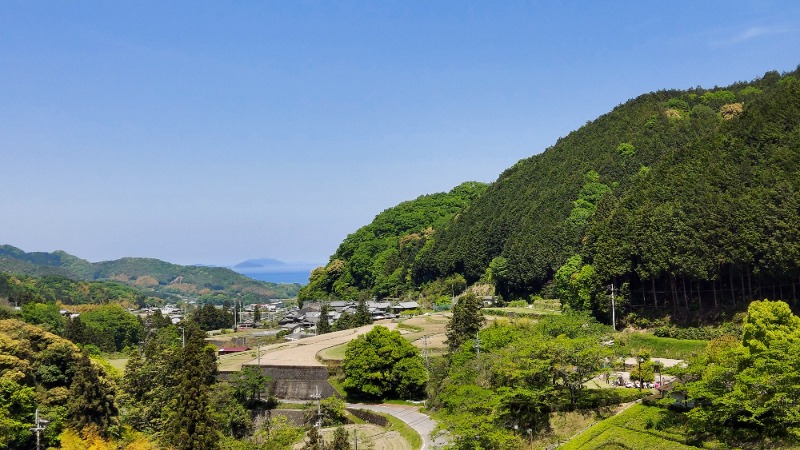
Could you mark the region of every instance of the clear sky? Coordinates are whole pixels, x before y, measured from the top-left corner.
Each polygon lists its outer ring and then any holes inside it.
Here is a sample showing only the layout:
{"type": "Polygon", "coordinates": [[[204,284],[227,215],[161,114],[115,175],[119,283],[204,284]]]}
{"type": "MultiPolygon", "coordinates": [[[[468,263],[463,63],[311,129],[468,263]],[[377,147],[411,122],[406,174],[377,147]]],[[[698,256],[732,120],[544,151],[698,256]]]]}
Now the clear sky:
{"type": "Polygon", "coordinates": [[[631,98],[658,89],[720,86],[759,77],[769,70],[788,71],[800,65],[800,2],[790,1],[394,1],[5,1],[0,2],[0,241],[30,251],[63,250],[92,261],[144,255],[182,264],[234,264],[248,258],[270,257],[288,261],[325,262],[346,235],[369,223],[378,212],[423,194],[446,191],[466,180],[492,181],[515,161],[543,151],[564,135],[631,98]]]}

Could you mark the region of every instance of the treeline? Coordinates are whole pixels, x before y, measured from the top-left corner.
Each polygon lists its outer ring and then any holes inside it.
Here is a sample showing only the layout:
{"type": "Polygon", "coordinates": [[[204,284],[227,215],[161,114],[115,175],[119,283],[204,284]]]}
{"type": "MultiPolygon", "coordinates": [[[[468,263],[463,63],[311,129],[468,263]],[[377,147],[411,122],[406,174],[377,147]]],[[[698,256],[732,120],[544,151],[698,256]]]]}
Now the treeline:
{"type": "Polygon", "coordinates": [[[67,305],[102,304],[115,303],[141,307],[145,305],[145,295],[133,288],[119,283],[107,282],[76,281],[60,276],[54,276],[38,277],[0,273],[0,298],[5,298],[11,305],[22,306],[29,303],[53,303],[58,302],[67,305]]]}
{"type": "Polygon", "coordinates": [[[300,288],[300,284],[277,284],[252,279],[226,268],[202,266],[186,266],[173,264],[153,258],[122,258],[117,260],[92,263],[61,251],[49,252],[27,252],[9,245],[0,245],[0,272],[40,277],[58,276],[74,280],[87,281],[115,281],[162,296],[188,294],[196,296],[213,296],[220,293],[227,295],[238,294],[249,296],[259,301],[271,298],[293,298],[300,288]]]}

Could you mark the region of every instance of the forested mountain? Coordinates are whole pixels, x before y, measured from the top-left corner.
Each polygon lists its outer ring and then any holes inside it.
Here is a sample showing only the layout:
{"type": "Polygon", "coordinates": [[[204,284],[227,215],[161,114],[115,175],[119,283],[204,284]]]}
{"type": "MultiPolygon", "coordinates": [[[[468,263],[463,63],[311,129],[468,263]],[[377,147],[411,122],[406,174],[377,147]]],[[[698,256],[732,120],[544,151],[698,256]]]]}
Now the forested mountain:
{"type": "MultiPolygon", "coordinates": [[[[353,252],[374,238],[366,231],[378,226],[382,216],[344,241],[328,266],[359,280],[349,284],[381,296],[420,288],[459,273],[470,283],[489,280],[507,300],[538,294],[560,298],[577,309],[592,309],[600,318],[608,310],[609,283],[621,288],[622,300],[633,306],[647,306],[674,312],[733,304],[764,297],[796,299],[800,273],[800,87],[797,71],[788,73],[769,72],[754,81],[714,89],[668,90],[646,94],[627,102],[573,132],[542,153],[517,162],[448,223],[440,223],[410,260],[411,279],[390,280],[385,287],[370,276],[381,263],[374,252],[371,266],[362,262],[366,254],[353,252]],[[374,269],[366,274],[359,270],[365,267],[374,269]]],[[[331,285],[327,292],[334,296],[350,294],[331,285]]]]}
{"type": "Polygon", "coordinates": [[[334,297],[343,298],[356,297],[362,292],[383,297],[394,296],[412,289],[411,270],[416,263],[417,255],[427,246],[432,244],[431,236],[452,221],[456,215],[465,211],[470,204],[484,192],[487,185],[475,182],[465,182],[448,192],[422,196],[414,200],[404,202],[377,215],[373,222],[351,234],[342,242],[326,267],[315,269],[311,274],[309,283],[297,296],[302,299],[314,299],[334,297]]]}
{"type": "Polygon", "coordinates": [[[278,284],[255,280],[226,268],[201,266],[182,266],[150,258],[124,258],[116,260],[92,263],[60,251],[51,253],[41,252],[28,253],[9,245],[1,245],[0,250],[0,272],[38,276],[58,276],[81,281],[117,281],[149,292],[197,295],[214,295],[218,293],[239,293],[261,298],[290,298],[295,296],[300,287],[296,284],[278,284]]]}

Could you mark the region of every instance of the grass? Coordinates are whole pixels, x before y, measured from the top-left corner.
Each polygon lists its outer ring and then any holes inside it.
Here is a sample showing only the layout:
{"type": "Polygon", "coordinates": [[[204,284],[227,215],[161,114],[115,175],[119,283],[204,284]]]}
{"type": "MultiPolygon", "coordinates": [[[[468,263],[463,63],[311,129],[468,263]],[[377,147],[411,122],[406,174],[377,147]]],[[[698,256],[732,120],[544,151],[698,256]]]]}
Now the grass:
{"type": "Polygon", "coordinates": [[[346,399],[346,394],[339,378],[335,376],[331,376],[327,379],[329,383],[343,399],[346,399]]]}
{"type": "Polygon", "coordinates": [[[560,447],[564,450],[589,450],[615,448],[630,449],[671,450],[692,449],[696,447],[684,444],[684,431],[681,426],[659,427],[659,423],[666,423],[666,416],[671,413],[659,407],[636,404],[619,414],[595,424],[560,447]]]}
{"type": "Polygon", "coordinates": [[[342,344],[331,347],[321,350],[318,354],[318,358],[324,362],[331,361],[340,361],[344,360],[347,347],[347,343],[342,344]]]}
{"type": "Polygon", "coordinates": [[[546,310],[520,307],[515,308],[507,307],[502,308],[492,307],[490,308],[484,308],[482,311],[484,315],[505,317],[504,316],[514,315],[518,317],[537,317],[549,315],[560,315],[561,311],[546,310]]]}
{"type": "Polygon", "coordinates": [[[422,327],[401,322],[397,325],[397,329],[400,329],[415,332],[421,332],[423,331],[423,327],[422,327]]]}
{"type": "Polygon", "coordinates": [[[403,421],[393,416],[387,414],[377,413],[379,414],[387,419],[391,425],[389,429],[399,432],[403,438],[405,438],[411,445],[414,450],[420,449],[422,445],[422,440],[421,436],[403,421]]]}
{"type": "Polygon", "coordinates": [[[623,339],[627,339],[627,347],[638,353],[637,349],[650,351],[651,356],[657,357],[686,360],[690,359],[694,356],[704,353],[707,345],[709,341],[701,340],[686,340],[654,336],[650,333],[627,333],[622,335],[623,339]]]}

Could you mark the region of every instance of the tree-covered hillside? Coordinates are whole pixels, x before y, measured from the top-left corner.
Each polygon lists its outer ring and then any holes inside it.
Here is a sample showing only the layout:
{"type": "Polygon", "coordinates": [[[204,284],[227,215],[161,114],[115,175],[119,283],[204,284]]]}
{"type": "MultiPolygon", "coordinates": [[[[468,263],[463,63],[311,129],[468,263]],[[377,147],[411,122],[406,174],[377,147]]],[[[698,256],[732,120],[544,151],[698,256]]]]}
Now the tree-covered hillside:
{"type": "Polygon", "coordinates": [[[800,106],[800,85],[797,71],[785,74],[770,72],[755,81],[710,89],[670,90],[646,94],[627,102],[573,132],[542,153],[516,163],[448,223],[439,223],[408,256],[398,234],[394,252],[374,245],[382,217],[345,239],[325,271],[316,273],[317,285],[336,296],[352,295],[351,287],[380,296],[409,292],[460,273],[469,284],[490,281],[505,298],[527,298],[534,293],[559,298],[576,309],[590,309],[606,320],[611,282],[625,305],[654,307],[676,313],[692,309],[731,306],[757,298],[796,298],[800,274],[800,106]]]}
{"type": "Polygon", "coordinates": [[[9,245],[1,245],[0,250],[0,272],[38,276],[58,276],[81,281],[117,281],[150,292],[169,294],[184,294],[196,296],[213,296],[220,293],[249,295],[255,298],[290,298],[295,296],[300,287],[296,284],[278,284],[255,280],[226,268],[201,266],[182,266],[150,258],[124,258],[116,260],[92,263],[60,251],[51,253],[41,252],[26,252],[9,245]]]}
{"type": "Polygon", "coordinates": [[[432,243],[431,236],[451,222],[456,215],[464,212],[470,204],[484,192],[486,185],[475,182],[466,182],[448,192],[422,196],[412,201],[404,202],[377,215],[374,221],[346,237],[326,267],[315,269],[312,273],[308,284],[297,296],[302,299],[339,298],[353,298],[363,292],[382,297],[395,296],[412,289],[411,271],[421,250],[432,243]]]}

